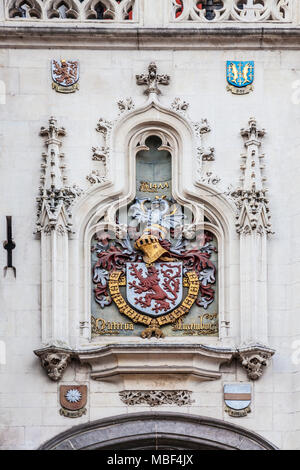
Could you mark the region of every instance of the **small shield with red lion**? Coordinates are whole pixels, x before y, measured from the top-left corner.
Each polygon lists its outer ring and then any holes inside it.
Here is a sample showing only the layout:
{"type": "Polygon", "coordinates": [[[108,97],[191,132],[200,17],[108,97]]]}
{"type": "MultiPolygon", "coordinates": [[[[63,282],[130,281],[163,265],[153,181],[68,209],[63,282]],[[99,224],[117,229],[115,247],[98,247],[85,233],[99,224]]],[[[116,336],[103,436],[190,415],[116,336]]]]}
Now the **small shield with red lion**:
{"type": "Polygon", "coordinates": [[[78,84],[79,78],[79,63],[78,61],[56,60],[53,59],[51,63],[52,79],[52,86],[57,92],[64,93],[70,93],[74,92],[79,88],[78,84]]]}

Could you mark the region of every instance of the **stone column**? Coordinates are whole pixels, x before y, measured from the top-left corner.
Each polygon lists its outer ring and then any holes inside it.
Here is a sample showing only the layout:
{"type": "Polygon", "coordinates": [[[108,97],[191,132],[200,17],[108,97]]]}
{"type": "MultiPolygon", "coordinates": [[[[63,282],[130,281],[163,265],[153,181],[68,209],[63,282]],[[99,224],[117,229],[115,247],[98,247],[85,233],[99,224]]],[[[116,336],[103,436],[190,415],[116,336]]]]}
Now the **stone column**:
{"type": "Polygon", "coordinates": [[[41,256],[42,262],[41,285],[41,300],[42,322],[42,340],[43,344],[47,345],[68,346],[68,322],[69,318],[68,305],[68,234],[66,228],[59,221],[57,226],[47,224],[41,233],[41,256]]]}

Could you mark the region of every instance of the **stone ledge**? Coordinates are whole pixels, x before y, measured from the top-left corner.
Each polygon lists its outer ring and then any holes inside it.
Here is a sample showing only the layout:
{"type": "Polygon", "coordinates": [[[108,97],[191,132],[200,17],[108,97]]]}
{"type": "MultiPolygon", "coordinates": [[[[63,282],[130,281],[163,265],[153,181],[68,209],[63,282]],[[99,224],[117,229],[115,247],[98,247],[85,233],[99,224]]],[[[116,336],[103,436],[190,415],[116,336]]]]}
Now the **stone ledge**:
{"type": "Polygon", "coordinates": [[[89,364],[91,368],[90,377],[94,380],[112,380],[127,384],[129,389],[132,380],[136,380],[136,375],[142,375],[144,379],[148,378],[151,382],[153,376],[169,379],[173,378],[175,382],[179,380],[187,381],[191,379],[198,381],[216,380],[221,378],[220,366],[225,363],[230,363],[235,357],[239,360],[247,372],[250,379],[255,380],[261,377],[265,366],[267,366],[271,357],[276,352],[272,349],[258,344],[253,344],[238,349],[218,348],[197,344],[127,344],[111,344],[97,348],[82,350],[74,350],[52,346],[33,351],[39,358],[50,379],[58,381],[62,376],[71,359],[77,359],[83,364],[89,364]]]}
{"type": "Polygon", "coordinates": [[[190,28],[123,28],[93,27],[89,25],[85,26],[79,25],[74,26],[38,25],[6,25],[0,22],[0,45],[21,48],[31,47],[36,48],[47,48],[55,46],[62,46],[66,48],[79,49],[158,49],[162,50],[175,49],[206,50],[210,48],[223,50],[236,48],[236,40],[239,39],[239,49],[253,48],[258,49],[300,49],[300,27],[244,27],[190,28]]]}

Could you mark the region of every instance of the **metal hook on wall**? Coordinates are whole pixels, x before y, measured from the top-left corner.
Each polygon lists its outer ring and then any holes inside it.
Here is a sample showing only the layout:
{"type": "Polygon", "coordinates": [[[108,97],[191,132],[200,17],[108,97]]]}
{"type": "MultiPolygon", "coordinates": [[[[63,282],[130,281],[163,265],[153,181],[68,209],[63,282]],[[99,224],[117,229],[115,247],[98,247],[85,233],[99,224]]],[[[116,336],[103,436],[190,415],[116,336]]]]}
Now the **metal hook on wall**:
{"type": "Polygon", "coordinates": [[[10,268],[12,269],[14,273],[14,277],[16,278],[16,269],[12,264],[12,251],[16,246],[16,245],[12,238],[12,217],[10,216],[6,216],[7,232],[7,240],[3,242],[4,249],[7,250],[7,264],[4,268],[4,275],[5,277],[7,273],[7,269],[10,268]]]}

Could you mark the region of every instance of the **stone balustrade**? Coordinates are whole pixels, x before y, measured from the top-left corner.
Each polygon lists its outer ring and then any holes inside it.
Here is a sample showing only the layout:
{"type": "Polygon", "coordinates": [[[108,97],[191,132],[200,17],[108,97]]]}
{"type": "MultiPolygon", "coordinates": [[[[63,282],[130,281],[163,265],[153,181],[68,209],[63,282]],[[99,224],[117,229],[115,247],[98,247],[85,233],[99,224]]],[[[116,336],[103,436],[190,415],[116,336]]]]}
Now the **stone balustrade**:
{"type": "Polygon", "coordinates": [[[172,0],[173,11],[171,20],[178,22],[196,22],[205,23],[209,22],[218,23],[228,22],[232,23],[237,22],[255,23],[260,22],[287,23],[293,21],[293,0],[199,0],[172,0]]]}
{"type": "Polygon", "coordinates": [[[27,22],[33,23],[63,24],[67,22],[69,27],[71,23],[92,24],[100,28],[117,24],[123,27],[162,27],[166,28],[183,27],[189,27],[198,28],[210,26],[238,26],[259,24],[274,25],[286,27],[291,26],[295,27],[300,24],[300,2],[296,0],[5,0],[0,6],[0,21],[9,23],[16,22],[23,24],[27,22]]]}

